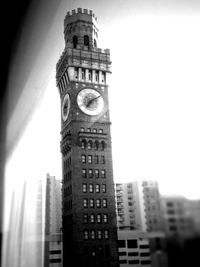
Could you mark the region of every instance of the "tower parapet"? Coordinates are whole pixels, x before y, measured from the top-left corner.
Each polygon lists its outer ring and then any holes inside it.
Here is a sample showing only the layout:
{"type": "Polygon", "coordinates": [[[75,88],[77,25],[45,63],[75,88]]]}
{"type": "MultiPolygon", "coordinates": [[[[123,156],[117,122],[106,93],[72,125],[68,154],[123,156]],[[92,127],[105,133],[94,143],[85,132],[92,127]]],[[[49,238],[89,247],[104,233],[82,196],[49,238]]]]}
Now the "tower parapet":
{"type": "Polygon", "coordinates": [[[98,33],[97,22],[97,18],[93,12],[92,10],[83,9],[81,8],[76,9],[78,10],[73,10],[70,12],[68,11],[64,21],[64,33],[65,43],[66,47],[69,43],[73,45],[73,48],[81,47],[79,48],[86,50],[84,49],[90,50],[95,47],[96,49],[97,47],[98,33]]]}

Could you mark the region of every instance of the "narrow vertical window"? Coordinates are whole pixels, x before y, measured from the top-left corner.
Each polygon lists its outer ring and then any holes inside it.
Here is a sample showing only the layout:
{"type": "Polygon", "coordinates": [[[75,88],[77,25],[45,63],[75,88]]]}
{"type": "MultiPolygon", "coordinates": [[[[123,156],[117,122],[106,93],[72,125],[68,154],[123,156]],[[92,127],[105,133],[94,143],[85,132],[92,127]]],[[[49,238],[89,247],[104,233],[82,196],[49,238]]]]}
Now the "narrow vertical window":
{"type": "Polygon", "coordinates": [[[95,178],[99,178],[99,170],[97,169],[95,169],[95,178]]]}
{"type": "Polygon", "coordinates": [[[94,199],[90,199],[90,207],[93,208],[94,208],[94,199]]]}
{"type": "Polygon", "coordinates": [[[89,141],[87,146],[89,151],[90,150],[92,149],[92,141],[89,141]]]}
{"type": "Polygon", "coordinates": [[[84,46],[86,46],[89,50],[89,36],[88,35],[84,35],[84,46]]]}
{"type": "Polygon", "coordinates": [[[102,184],[102,193],[106,193],[106,184],[102,184]]]}
{"type": "Polygon", "coordinates": [[[106,208],[107,208],[107,199],[103,199],[103,207],[106,208]]]}
{"type": "Polygon", "coordinates": [[[94,185],[93,184],[89,184],[89,192],[92,193],[94,192],[94,185]]]}
{"type": "Polygon", "coordinates": [[[82,163],[86,163],[86,155],[82,155],[81,157],[82,163]]]}
{"type": "Polygon", "coordinates": [[[90,217],[90,223],[95,223],[95,218],[94,214],[91,214],[90,217]]]}
{"type": "Polygon", "coordinates": [[[95,71],[95,81],[98,82],[99,80],[99,72],[97,71],[95,71]]]}
{"type": "Polygon", "coordinates": [[[81,148],[84,149],[86,148],[86,141],[84,140],[82,140],[81,144],[81,148]]]}
{"type": "Polygon", "coordinates": [[[105,83],[106,78],[105,80],[106,75],[105,72],[102,72],[102,83],[105,83]]]}
{"type": "Polygon", "coordinates": [[[85,230],[84,233],[84,239],[87,240],[89,239],[89,235],[88,230],[85,230]]]}
{"type": "Polygon", "coordinates": [[[101,223],[101,214],[97,214],[97,223],[101,223]]]}
{"type": "Polygon", "coordinates": [[[102,170],[101,171],[101,178],[106,178],[106,173],[104,169],[102,170]]]}
{"type": "Polygon", "coordinates": [[[98,230],[97,233],[97,237],[98,239],[102,239],[102,230],[98,230]]]}
{"type": "Polygon", "coordinates": [[[103,221],[104,223],[108,223],[108,215],[107,214],[103,214],[103,221]]]}
{"type": "Polygon", "coordinates": [[[109,231],[108,230],[104,230],[104,237],[105,239],[109,239],[109,231]]]}
{"type": "Polygon", "coordinates": [[[88,223],[88,214],[84,214],[83,217],[83,223],[86,224],[88,223]]]}
{"type": "Polygon", "coordinates": [[[89,178],[93,178],[93,170],[91,169],[89,169],[89,173],[87,174],[89,174],[89,178]]]}
{"type": "Polygon", "coordinates": [[[92,79],[92,71],[90,69],[88,72],[88,78],[90,82],[92,79]]]}
{"type": "Polygon", "coordinates": [[[78,41],[78,37],[77,36],[73,36],[73,48],[77,48],[78,41]]]}
{"type": "Polygon", "coordinates": [[[97,164],[99,163],[99,160],[98,155],[95,155],[94,158],[94,163],[97,164]]]}
{"type": "Polygon", "coordinates": [[[101,207],[101,203],[100,199],[96,199],[96,207],[99,208],[101,207]]]}
{"type": "Polygon", "coordinates": [[[87,177],[86,169],[82,169],[82,177],[85,178],[87,177]]]}
{"type": "Polygon", "coordinates": [[[101,164],[105,164],[105,156],[101,156],[100,158],[100,162],[101,164]]]}
{"type": "Polygon", "coordinates": [[[74,79],[77,80],[78,80],[78,68],[76,66],[74,69],[74,79]]]}
{"type": "Polygon", "coordinates": [[[97,184],[96,183],[95,188],[96,193],[99,193],[100,191],[100,186],[101,185],[97,184]]]}
{"type": "Polygon", "coordinates": [[[88,155],[88,163],[90,163],[91,165],[92,161],[92,155],[88,155]]]}
{"type": "Polygon", "coordinates": [[[91,230],[91,239],[93,239],[94,241],[95,237],[95,231],[93,230],[91,230]]]}
{"type": "Polygon", "coordinates": [[[85,69],[82,69],[81,72],[81,76],[82,80],[85,80],[85,69]]]}
{"type": "Polygon", "coordinates": [[[83,184],[82,187],[82,192],[85,193],[87,192],[87,184],[83,184]]]}
{"type": "Polygon", "coordinates": [[[88,199],[83,199],[83,207],[86,208],[88,207],[88,199]]]}

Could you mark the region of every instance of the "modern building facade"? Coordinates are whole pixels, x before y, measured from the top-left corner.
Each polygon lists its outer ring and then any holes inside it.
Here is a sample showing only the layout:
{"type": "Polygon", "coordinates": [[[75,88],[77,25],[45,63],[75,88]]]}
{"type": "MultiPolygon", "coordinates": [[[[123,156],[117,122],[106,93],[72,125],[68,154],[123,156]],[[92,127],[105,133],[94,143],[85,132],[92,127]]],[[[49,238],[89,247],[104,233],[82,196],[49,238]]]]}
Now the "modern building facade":
{"type": "Polygon", "coordinates": [[[103,50],[98,47],[98,35],[97,20],[93,12],[90,10],[79,8],[67,13],[64,22],[64,28],[65,48],[56,66],[56,78],[61,100],[61,119],[62,123],[61,136],[61,144],[63,175],[63,254],[64,266],[77,266],[98,267],[118,266],[117,230],[112,162],[110,124],[108,93],[108,77],[111,73],[110,66],[111,68],[110,54],[109,50],[103,50]]]}
{"type": "Polygon", "coordinates": [[[46,205],[45,214],[45,258],[44,267],[63,267],[62,262],[63,264],[62,258],[63,254],[62,243],[62,204],[61,195],[62,197],[61,190],[61,181],[56,179],[56,177],[51,175],[47,174],[46,181],[46,200],[45,207],[46,205]]]}
{"type": "Polygon", "coordinates": [[[118,228],[122,230],[123,229],[128,229],[141,231],[145,232],[158,231],[162,230],[162,223],[160,203],[160,198],[158,186],[157,182],[153,181],[137,181],[130,183],[121,183],[115,185],[116,194],[117,212],[117,218],[118,228]]]}

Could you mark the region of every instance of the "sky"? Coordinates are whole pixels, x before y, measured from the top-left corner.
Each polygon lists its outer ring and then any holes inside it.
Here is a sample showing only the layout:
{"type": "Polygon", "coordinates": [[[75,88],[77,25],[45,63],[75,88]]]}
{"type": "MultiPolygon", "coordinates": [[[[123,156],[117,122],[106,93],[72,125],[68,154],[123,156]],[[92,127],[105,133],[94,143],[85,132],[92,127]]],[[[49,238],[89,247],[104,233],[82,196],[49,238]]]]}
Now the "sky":
{"type": "MultiPolygon", "coordinates": [[[[20,173],[23,168],[23,176],[36,177],[45,177],[47,172],[61,179],[60,128],[60,100],[55,81],[55,65],[64,48],[63,25],[64,17],[67,11],[79,7],[92,9],[98,18],[99,28],[99,48],[111,48],[112,76],[109,89],[109,98],[110,106],[114,177],[115,182],[130,182],[136,180],[145,179],[158,180],[161,194],[181,194],[190,198],[200,198],[200,176],[200,126],[199,122],[200,110],[200,82],[199,78],[200,68],[200,39],[199,35],[200,19],[199,15],[200,7],[197,1],[132,1],[77,1],[72,1],[62,1],[55,13],[44,43],[34,63],[25,87],[24,96],[28,91],[38,89],[41,99],[36,98],[32,103],[37,106],[31,120],[24,132],[23,137],[9,161],[9,168],[10,177],[16,174],[16,167],[20,173]],[[19,160],[23,156],[25,161],[19,160]],[[28,154],[30,160],[26,161],[28,154]]],[[[13,188],[19,183],[8,179],[8,183],[12,184],[13,188]]],[[[23,98],[20,99],[18,107],[22,107],[23,98]]],[[[17,121],[14,114],[12,120],[17,121]]]]}

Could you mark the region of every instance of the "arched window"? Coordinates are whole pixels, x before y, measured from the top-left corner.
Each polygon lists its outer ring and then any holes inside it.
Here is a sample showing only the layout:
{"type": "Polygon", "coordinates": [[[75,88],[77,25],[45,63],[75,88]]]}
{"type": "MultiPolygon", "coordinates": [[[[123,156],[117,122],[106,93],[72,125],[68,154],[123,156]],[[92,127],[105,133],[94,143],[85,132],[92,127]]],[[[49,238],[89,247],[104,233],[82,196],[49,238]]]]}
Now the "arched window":
{"type": "Polygon", "coordinates": [[[94,143],[94,150],[98,150],[99,144],[98,140],[97,142],[96,140],[94,143]]]}
{"type": "Polygon", "coordinates": [[[103,140],[101,143],[101,150],[104,150],[106,146],[105,142],[103,140]]]}
{"type": "Polygon", "coordinates": [[[77,35],[73,36],[73,48],[77,48],[78,41],[78,37],[76,36],[77,35]]]}
{"type": "Polygon", "coordinates": [[[81,143],[81,148],[84,149],[86,148],[86,140],[82,140],[81,143]]]}
{"type": "Polygon", "coordinates": [[[88,35],[84,35],[84,46],[87,46],[89,50],[89,36],[88,35]]]}
{"type": "Polygon", "coordinates": [[[89,141],[87,145],[88,149],[91,150],[92,148],[92,141],[89,141]]]}

